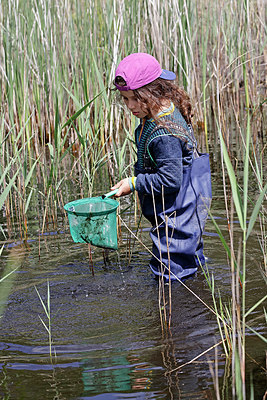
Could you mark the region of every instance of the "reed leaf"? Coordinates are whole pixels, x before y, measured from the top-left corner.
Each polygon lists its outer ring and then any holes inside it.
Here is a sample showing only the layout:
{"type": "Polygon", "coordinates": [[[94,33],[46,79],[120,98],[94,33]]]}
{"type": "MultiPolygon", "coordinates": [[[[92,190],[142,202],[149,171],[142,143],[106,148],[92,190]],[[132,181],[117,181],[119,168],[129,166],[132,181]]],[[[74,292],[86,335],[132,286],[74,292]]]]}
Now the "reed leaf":
{"type": "Polygon", "coordinates": [[[18,170],[9,182],[8,184],[4,189],[0,196],[0,209],[2,208],[6,200],[6,199],[10,192],[12,187],[13,186],[16,179],[20,171],[18,170]]]}
{"type": "Polygon", "coordinates": [[[101,92],[97,94],[94,98],[89,101],[80,109],[66,121],[66,122],[62,127],[61,129],[63,129],[70,124],[79,117],[79,115],[83,113],[89,105],[99,97],[103,92],[102,90],[101,92]]]}
{"type": "Polygon", "coordinates": [[[245,318],[252,312],[263,302],[267,299],[267,295],[266,295],[254,305],[246,312],[244,316],[245,318]]]}
{"type": "Polygon", "coordinates": [[[243,399],[242,385],[241,366],[239,355],[237,351],[236,350],[234,359],[235,365],[234,364],[235,378],[235,383],[234,381],[236,392],[236,398],[241,400],[242,399],[243,399]]]}
{"type": "Polygon", "coordinates": [[[31,190],[27,198],[26,204],[25,205],[24,212],[25,214],[27,213],[31,200],[33,192],[34,194],[34,190],[32,187],[31,190]]]}
{"type": "Polygon", "coordinates": [[[221,130],[219,128],[219,135],[221,143],[223,154],[224,161],[226,165],[227,170],[230,181],[233,198],[240,225],[242,230],[246,229],[245,228],[245,223],[243,213],[243,209],[241,197],[234,170],[230,160],[226,146],[222,136],[221,130]]]}
{"type": "MultiPolygon", "coordinates": [[[[92,52],[93,64],[95,69],[95,73],[101,90],[100,94],[103,94],[103,96],[105,103],[106,108],[109,109],[110,106],[108,97],[107,96],[107,89],[105,86],[104,80],[103,79],[103,75],[101,75],[99,69],[99,65],[96,61],[94,54],[92,52]]],[[[98,95],[92,100],[92,101],[98,97],[98,95]]]]}
{"type": "MultiPolygon", "coordinates": [[[[231,250],[228,245],[222,233],[220,228],[216,222],[210,211],[208,211],[210,217],[215,227],[217,233],[218,233],[220,240],[224,247],[229,258],[230,260],[232,256],[231,251],[231,250]]],[[[235,268],[236,266],[236,261],[234,260],[235,268]]]]}
{"type": "Polygon", "coordinates": [[[39,162],[40,158],[39,156],[35,161],[26,177],[25,181],[24,182],[25,187],[27,187],[31,179],[37,164],[39,162]]]}
{"type": "Polygon", "coordinates": [[[0,279],[0,283],[4,281],[6,279],[12,274],[19,269],[20,266],[19,266],[15,268],[3,277],[0,279]]]}
{"type": "Polygon", "coordinates": [[[24,261],[25,257],[25,248],[22,244],[22,246],[15,246],[11,248],[7,256],[7,260],[6,264],[4,268],[3,275],[0,282],[2,284],[5,279],[5,283],[1,287],[0,294],[1,298],[0,305],[0,317],[4,314],[5,309],[7,300],[11,292],[14,280],[15,280],[15,276],[14,272],[16,272],[21,266],[24,261]]]}
{"type": "Polygon", "coordinates": [[[44,311],[45,311],[45,313],[48,319],[49,319],[49,310],[44,303],[44,302],[36,286],[35,285],[35,289],[36,291],[38,296],[44,311]]]}
{"type": "Polygon", "coordinates": [[[252,212],[249,222],[247,230],[246,240],[250,236],[251,232],[252,231],[257,218],[261,207],[263,203],[264,197],[266,193],[267,189],[267,183],[266,183],[259,196],[252,212]]]}
{"type": "Polygon", "coordinates": [[[248,329],[261,339],[261,340],[267,344],[267,339],[266,337],[262,335],[253,328],[249,326],[246,324],[246,328],[248,329]]]}
{"type": "Polygon", "coordinates": [[[39,315],[39,318],[41,321],[43,325],[48,333],[49,335],[49,329],[41,317],[39,315]]]}

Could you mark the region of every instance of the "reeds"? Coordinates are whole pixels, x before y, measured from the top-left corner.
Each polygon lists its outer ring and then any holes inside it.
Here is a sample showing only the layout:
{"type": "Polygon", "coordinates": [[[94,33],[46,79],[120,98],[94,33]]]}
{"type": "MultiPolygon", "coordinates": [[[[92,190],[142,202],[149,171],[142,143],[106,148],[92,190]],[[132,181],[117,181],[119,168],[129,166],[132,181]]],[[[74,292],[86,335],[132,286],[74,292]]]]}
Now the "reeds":
{"type": "MultiPolygon", "coordinates": [[[[261,307],[267,296],[264,296],[249,309],[247,309],[246,290],[247,270],[248,266],[247,257],[247,245],[259,214],[264,222],[266,219],[266,209],[264,205],[267,198],[267,184],[263,184],[262,154],[257,159],[255,155],[255,144],[252,132],[252,124],[253,110],[250,106],[250,99],[247,68],[245,61],[242,66],[243,70],[246,112],[246,126],[244,131],[240,128],[241,149],[239,161],[243,164],[242,179],[238,177],[229,155],[229,150],[226,144],[226,140],[223,136],[220,123],[218,122],[224,113],[223,105],[220,103],[218,89],[217,93],[217,122],[221,148],[223,176],[226,184],[226,174],[230,183],[228,190],[224,186],[225,204],[226,209],[231,211],[227,213],[230,245],[228,246],[214,219],[216,229],[229,257],[229,262],[231,277],[231,285],[232,293],[231,306],[223,306],[220,293],[218,299],[220,306],[218,310],[214,286],[211,282],[210,277],[206,275],[208,281],[210,285],[216,311],[223,323],[224,333],[219,320],[218,324],[221,336],[226,339],[225,354],[232,359],[232,398],[245,399],[247,386],[246,375],[246,338],[247,330],[255,330],[248,325],[247,318],[256,307],[261,307]],[[249,194],[250,185],[256,181],[258,188],[258,196],[251,201],[249,194]],[[235,239],[237,227],[234,228],[233,219],[238,219],[240,233],[238,241],[235,239]],[[227,325],[223,322],[227,320],[227,325]]],[[[265,264],[265,255],[266,237],[262,238],[260,246],[263,251],[263,259],[265,264]]],[[[263,336],[257,333],[260,338],[266,342],[263,336]]],[[[263,277],[266,282],[266,271],[263,277]]],[[[254,386],[251,386],[251,394],[254,386]]]]}
{"type": "MultiPolygon", "coordinates": [[[[260,1],[250,3],[239,0],[208,4],[202,0],[197,8],[184,0],[156,2],[145,0],[138,2],[107,1],[104,6],[99,0],[92,0],[88,3],[64,1],[28,0],[21,2],[10,0],[0,2],[1,12],[0,58],[1,80],[1,125],[0,132],[2,169],[8,171],[3,178],[3,186],[16,197],[16,189],[24,195],[23,200],[13,199],[17,203],[22,204],[34,195],[36,184],[42,185],[46,203],[46,221],[55,223],[61,187],[69,170],[82,190],[91,194],[94,189],[94,175],[105,164],[111,182],[117,178],[116,169],[125,174],[125,154],[132,153],[130,141],[126,146],[121,134],[121,122],[128,129],[134,125],[128,114],[122,118],[121,108],[115,108],[112,93],[106,88],[111,87],[116,65],[122,57],[134,51],[145,51],[153,53],[165,67],[175,70],[181,83],[190,94],[195,105],[195,124],[201,146],[208,148],[209,143],[218,141],[217,128],[213,129],[212,117],[217,107],[218,122],[228,148],[239,140],[237,134],[226,127],[233,126],[233,119],[238,120],[237,130],[242,128],[243,106],[247,89],[249,97],[248,107],[254,109],[253,120],[263,133],[261,111],[264,98],[264,4],[260,1]],[[79,118],[70,126],[62,128],[67,119],[93,99],[94,100],[79,118]],[[234,113],[221,112],[222,104],[226,109],[233,108],[234,113]],[[246,88],[243,73],[243,65],[246,65],[246,88]],[[24,147],[19,155],[20,163],[15,155],[24,147]],[[15,179],[12,171],[20,171],[15,179]],[[32,189],[26,190],[25,180],[32,189]],[[10,166],[12,157],[17,161],[10,166]]],[[[23,215],[28,213],[22,209],[20,215],[22,230],[25,234],[27,224],[23,215]]],[[[11,199],[6,195],[7,212],[11,199]]],[[[253,133],[254,141],[258,142],[258,136],[253,133]]]]}
{"type": "Polygon", "coordinates": [[[53,341],[52,340],[52,318],[51,313],[50,292],[50,288],[48,280],[47,283],[47,294],[46,305],[45,303],[37,288],[35,287],[36,292],[40,301],[46,317],[48,322],[44,322],[43,318],[39,315],[40,320],[42,324],[47,332],[48,336],[49,348],[49,352],[50,360],[51,364],[53,364],[52,345],[53,341]]]}
{"type": "MultiPolygon", "coordinates": [[[[264,181],[264,160],[266,119],[264,112],[266,105],[266,30],[264,1],[231,0],[207,2],[200,0],[196,6],[185,0],[100,1],[0,0],[0,207],[7,224],[7,230],[0,229],[1,235],[14,239],[18,236],[27,240],[29,216],[37,212],[40,223],[40,234],[51,227],[56,230],[58,215],[64,203],[79,195],[85,197],[100,189],[97,178],[103,176],[107,187],[118,179],[132,173],[131,168],[135,156],[132,133],[136,122],[121,106],[111,90],[115,68],[121,58],[134,51],[145,51],[157,57],[164,67],[176,71],[179,82],[188,92],[195,107],[194,126],[200,149],[209,149],[213,170],[222,171],[225,187],[225,201],[229,230],[229,239],[222,236],[218,226],[216,228],[227,251],[232,282],[232,309],[222,304],[218,304],[217,315],[232,326],[232,331],[222,329],[222,337],[230,344],[224,351],[233,357],[232,367],[240,365],[243,397],[245,382],[245,340],[247,325],[246,293],[247,243],[256,221],[260,220],[261,234],[259,241],[263,253],[262,268],[264,278],[267,270],[266,261],[266,185],[264,181]],[[237,214],[241,231],[241,242],[236,242],[233,220],[237,214]],[[254,193],[249,192],[252,175],[256,186],[254,193]],[[238,169],[242,171],[243,180],[236,176],[238,169]],[[71,123],[65,124],[73,116],[71,123]],[[230,190],[226,189],[230,180],[230,190]]],[[[216,288],[212,288],[216,302],[216,288]]]]}

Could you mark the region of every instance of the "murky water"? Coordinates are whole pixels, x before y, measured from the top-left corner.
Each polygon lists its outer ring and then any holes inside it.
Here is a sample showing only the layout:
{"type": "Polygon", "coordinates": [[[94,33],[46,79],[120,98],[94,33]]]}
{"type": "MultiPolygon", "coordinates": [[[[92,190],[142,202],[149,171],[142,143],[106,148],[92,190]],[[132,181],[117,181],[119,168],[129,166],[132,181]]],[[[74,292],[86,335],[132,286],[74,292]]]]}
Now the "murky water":
{"type": "MultiPolygon", "coordinates": [[[[101,249],[93,248],[93,272],[90,267],[87,244],[74,244],[69,233],[67,221],[62,215],[58,231],[39,236],[32,234],[27,246],[12,243],[2,252],[0,268],[2,273],[10,264],[21,266],[1,287],[1,307],[6,306],[1,323],[0,344],[1,387],[0,394],[3,399],[94,399],[102,400],[125,399],[213,399],[215,395],[209,366],[214,367],[215,353],[214,349],[192,362],[190,361],[220,341],[216,318],[204,304],[178,283],[172,283],[172,331],[167,335],[162,332],[158,302],[159,286],[147,266],[150,258],[149,252],[138,243],[134,244],[132,257],[129,266],[126,248],[128,232],[122,227],[122,237],[118,252],[111,251],[104,257],[101,249]],[[48,334],[40,318],[47,324],[47,317],[36,292],[35,286],[47,305],[47,281],[50,288],[52,346],[52,364],[49,355],[48,334]],[[9,292],[8,298],[2,298],[9,292]]],[[[208,266],[224,299],[228,299],[231,293],[226,255],[211,221],[207,222],[205,237],[206,255],[209,259],[208,266]]],[[[251,333],[247,340],[247,351],[249,355],[248,372],[253,371],[255,399],[262,399],[266,384],[266,377],[263,370],[265,363],[264,343],[251,333]]],[[[255,233],[248,252],[248,306],[257,302],[266,291],[258,263],[260,256],[255,233]]],[[[213,186],[213,213],[226,235],[226,224],[221,184],[215,175],[213,186]]],[[[210,292],[203,273],[199,271],[194,278],[187,280],[186,284],[209,306],[213,306],[210,292]]],[[[223,349],[219,345],[217,356],[220,382],[228,386],[230,372],[225,367],[223,349]]],[[[251,326],[264,335],[264,321],[262,315],[262,307],[253,311],[251,326]]],[[[150,248],[148,225],[143,221],[142,241],[150,248]]],[[[133,220],[133,215],[123,214],[124,221],[133,220]]],[[[37,222],[32,220],[32,233],[37,222]]]]}

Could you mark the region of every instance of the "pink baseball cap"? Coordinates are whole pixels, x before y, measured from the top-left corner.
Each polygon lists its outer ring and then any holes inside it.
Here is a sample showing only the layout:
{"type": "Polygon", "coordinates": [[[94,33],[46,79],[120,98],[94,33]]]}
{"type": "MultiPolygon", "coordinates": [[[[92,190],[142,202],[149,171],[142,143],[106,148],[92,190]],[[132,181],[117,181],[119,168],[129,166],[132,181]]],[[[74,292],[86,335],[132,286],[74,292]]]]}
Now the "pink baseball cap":
{"type": "Polygon", "coordinates": [[[153,81],[158,78],[169,80],[174,80],[176,77],[175,73],[167,70],[162,69],[158,61],[154,57],[149,54],[145,53],[133,53],[124,58],[119,64],[115,72],[115,78],[121,76],[125,80],[126,84],[125,86],[120,86],[114,82],[117,89],[121,91],[125,91],[137,89],[152,82],[153,81]]]}

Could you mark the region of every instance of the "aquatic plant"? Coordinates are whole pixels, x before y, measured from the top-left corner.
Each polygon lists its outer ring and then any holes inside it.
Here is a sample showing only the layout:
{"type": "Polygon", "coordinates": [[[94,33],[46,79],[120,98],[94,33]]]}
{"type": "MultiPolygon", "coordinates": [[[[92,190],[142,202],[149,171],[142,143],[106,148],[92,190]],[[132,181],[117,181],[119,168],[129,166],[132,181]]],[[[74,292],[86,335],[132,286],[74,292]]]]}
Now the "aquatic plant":
{"type": "MultiPolygon", "coordinates": [[[[253,2],[253,6],[238,0],[226,2],[220,7],[215,3],[210,3],[208,14],[206,3],[201,1],[197,9],[185,0],[152,3],[146,0],[139,2],[106,1],[104,8],[100,0],[92,0],[84,4],[80,2],[50,2],[52,0],[15,2],[10,0],[1,3],[1,52],[0,56],[2,89],[0,93],[2,122],[0,140],[4,147],[1,151],[2,167],[17,170],[17,163],[11,166],[8,161],[13,157],[16,146],[28,142],[22,154],[25,171],[29,172],[35,163],[32,175],[28,183],[31,187],[29,193],[24,192],[30,205],[33,199],[35,184],[44,186],[46,223],[50,215],[52,222],[56,224],[57,204],[68,170],[82,190],[87,179],[89,194],[94,190],[94,174],[105,164],[112,182],[117,174],[126,174],[124,154],[132,158],[133,152],[130,140],[126,145],[121,127],[127,127],[126,132],[131,132],[135,121],[127,114],[122,118],[121,108],[116,108],[113,101],[113,94],[107,88],[111,87],[115,68],[120,58],[134,51],[152,52],[166,68],[175,70],[180,81],[190,94],[195,105],[195,124],[201,146],[207,146],[213,141],[217,144],[218,138],[216,129],[212,129],[212,116],[217,106],[215,93],[220,93],[220,103],[232,108],[242,122],[242,106],[244,91],[242,64],[246,65],[250,96],[250,105],[256,109],[259,127],[262,119],[262,90],[264,82],[264,42],[256,39],[264,36],[264,8],[260,2],[253,2]],[[70,126],[63,125],[67,118],[83,109],[83,114],[70,126]],[[239,24],[233,24],[232,20],[239,20],[239,24]],[[20,140],[13,146],[19,136],[20,140]]],[[[17,197],[16,189],[24,191],[25,174],[10,186],[3,180],[13,197],[17,197]]],[[[220,124],[233,125],[233,118],[220,107],[220,124]]],[[[224,133],[227,146],[238,137],[226,129],[224,133]]],[[[23,231],[26,222],[21,215],[23,231]]]]}
{"type": "Polygon", "coordinates": [[[50,290],[49,281],[47,281],[47,294],[46,305],[36,286],[35,287],[36,292],[40,301],[46,317],[47,319],[47,323],[44,322],[43,318],[39,315],[40,320],[48,334],[49,350],[50,361],[52,365],[53,364],[52,345],[53,344],[52,337],[51,311],[50,296],[50,290]]]}
{"type": "MultiPolygon", "coordinates": [[[[232,357],[233,390],[244,394],[245,378],[245,338],[247,326],[247,318],[254,308],[246,309],[246,289],[247,245],[256,223],[260,222],[261,232],[259,245],[262,250],[262,271],[264,280],[267,271],[266,208],[266,187],[264,183],[264,159],[266,119],[264,112],[266,105],[265,91],[266,79],[266,31],[264,2],[258,1],[227,0],[222,2],[200,0],[197,7],[187,0],[164,0],[160,2],[120,0],[103,2],[99,0],[79,1],[42,0],[0,1],[0,192],[0,204],[6,224],[0,231],[3,237],[28,239],[28,220],[33,214],[39,223],[39,245],[45,229],[56,229],[66,196],[70,202],[78,191],[82,198],[100,190],[98,176],[103,175],[107,185],[129,174],[135,157],[132,133],[136,122],[122,107],[111,89],[116,66],[121,58],[134,51],[145,51],[154,54],[164,66],[176,72],[179,81],[189,93],[195,105],[194,129],[201,149],[209,149],[213,171],[222,171],[225,197],[225,208],[229,229],[229,239],[224,237],[215,218],[214,223],[228,257],[232,284],[232,304],[225,304],[219,295],[212,277],[207,277],[212,291],[213,309],[218,318],[225,352],[232,357]],[[258,198],[249,193],[251,172],[257,185],[258,198]],[[240,244],[234,237],[239,231],[233,220],[237,214],[242,235],[240,244]],[[240,163],[245,167],[241,169],[242,181],[236,176],[236,168],[240,163]],[[242,385],[235,384],[235,375],[240,377],[242,385]],[[239,317],[239,305],[243,311],[239,317]]],[[[254,307],[262,305],[256,301],[254,307]]]]}
{"type": "MultiPolygon", "coordinates": [[[[218,297],[220,306],[217,310],[214,284],[214,280],[206,273],[206,277],[211,289],[214,305],[217,315],[220,315],[218,322],[221,337],[226,339],[226,344],[228,344],[228,350],[224,344],[225,354],[232,357],[232,390],[233,398],[246,399],[246,377],[245,373],[246,355],[246,335],[247,329],[251,330],[255,333],[256,331],[247,324],[247,317],[266,300],[267,296],[264,296],[248,309],[246,305],[246,283],[247,261],[247,245],[254,226],[259,214],[263,220],[266,220],[266,209],[263,207],[267,197],[267,182],[264,186],[261,166],[263,161],[263,152],[260,156],[260,161],[255,156],[255,147],[252,141],[251,120],[253,113],[249,106],[250,100],[246,66],[244,62],[243,67],[247,114],[246,115],[246,133],[240,132],[242,140],[242,147],[243,179],[241,181],[237,177],[229,155],[229,151],[226,145],[221,128],[221,124],[217,121],[219,137],[221,146],[222,162],[222,169],[226,168],[230,183],[229,189],[231,196],[230,213],[228,214],[228,221],[230,245],[228,246],[219,228],[214,219],[213,220],[217,231],[229,257],[229,263],[231,270],[231,290],[232,294],[231,307],[223,306],[220,293],[218,297]],[[253,202],[249,197],[249,188],[250,184],[255,178],[258,185],[258,198],[253,202]],[[233,224],[234,213],[236,214],[241,232],[241,237],[237,246],[234,241],[234,234],[236,230],[233,224]],[[223,321],[224,334],[221,328],[221,321],[223,321]],[[254,154],[254,163],[251,158],[251,154],[254,154]],[[251,177],[251,169],[254,173],[254,177],[251,177]],[[249,149],[253,146],[253,152],[249,149]]],[[[225,183],[225,205],[227,211],[229,209],[227,192],[225,183]]],[[[266,236],[262,240],[261,248],[264,250],[266,245],[266,236]]],[[[257,333],[260,338],[266,342],[266,340],[261,334],[257,333]]],[[[222,106],[218,103],[218,111],[222,106]]],[[[267,283],[267,278],[265,273],[265,279],[267,283]]]]}

